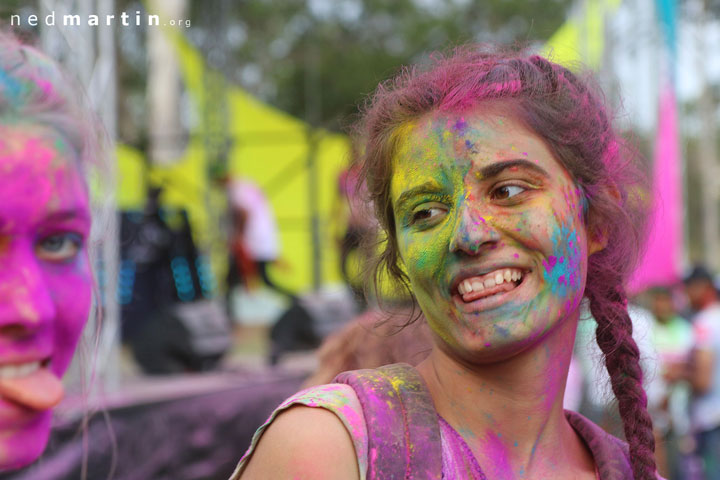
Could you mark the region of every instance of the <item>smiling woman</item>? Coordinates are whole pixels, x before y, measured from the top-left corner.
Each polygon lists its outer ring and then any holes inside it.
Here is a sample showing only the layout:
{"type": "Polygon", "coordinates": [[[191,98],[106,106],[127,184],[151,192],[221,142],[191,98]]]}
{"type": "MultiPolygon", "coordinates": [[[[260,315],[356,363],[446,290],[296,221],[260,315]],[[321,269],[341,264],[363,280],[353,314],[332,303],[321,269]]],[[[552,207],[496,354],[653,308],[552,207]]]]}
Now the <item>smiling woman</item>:
{"type": "Polygon", "coordinates": [[[87,247],[90,233],[90,204],[85,175],[92,164],[99,162],[99,133],[80,104],[78,96],[53,62],[39,52],[4,35],[0,35],[0,470],[18,468],[35,460],[42,453],[48,438],[52,414],[51,410],[63,397],[62,375],[68,367],[91,308],[92,279],[87,247]]]}
{"type": "Polygon", "coordinates": [[[648,183],[637,167],[634,151],[621,143],[591,82],[539,56],[466,47],[447,57],[437,56],[426,66],[407,69],[379,87],[368,105],[358,132],[365,146],[362,174],[386,241],[375,266],[376,279],[389,276],[405,287],[417,302],[434,336],[434,346],[428,358],[413,369],[405,364],[341,374],[335,383],[301,392],[284,403],[260,429],[235,474],[244,478],[403,478],[542,479],[549,478],[650,480],[656,478],[653,435],[623,286],[642,247],[647,206],[642,199],[648,183]],[[582,302],[586,300],[598,324],[597,341],[603,351],[625,428],[626,445],[576,413],[563,410],[563,396],[582,302]]]}
{"type": "Polygon", "coordinates": [[[588,249],[598,251],[597,242],[588,243],[583,225],[580,199],[569,203],[564,193],[574,190],[572,178],[553,156],[540,138],[530,132],[511,116],[484,108],[481,114],[475,111],[454,114],[439,112],[428,114],[410,124],[398,142],[390,188],[399,254],[412,285],[412,290],[433,331],[452,349],[452,354],[468,362],[505,360],[524,350],[549,332],[571,312],[577,312],[583,293],[588,249]],[[435,185],[432,190],[416,189],[416,184],[435,185]]]}

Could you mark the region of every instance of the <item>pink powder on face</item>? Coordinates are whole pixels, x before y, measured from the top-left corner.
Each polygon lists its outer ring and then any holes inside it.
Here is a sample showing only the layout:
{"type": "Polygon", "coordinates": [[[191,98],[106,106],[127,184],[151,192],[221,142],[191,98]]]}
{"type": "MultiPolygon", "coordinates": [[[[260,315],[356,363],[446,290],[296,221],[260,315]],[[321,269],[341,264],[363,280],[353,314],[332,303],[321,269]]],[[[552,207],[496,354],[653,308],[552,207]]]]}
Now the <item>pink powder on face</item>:
{"type": "Polygon", "coordinates": [[[545,262],[545,259],[542,263],[548,273],[551,271],[557,262],[557,258],[554,256],[549,256],[545,262]]]}
{"type": "MultiPolygon", "coordinates": [[[[84,182],[76,167],[76,161],[64,138],[49,128],[28,125],[0,126],[0,221],[0,365],[33,361],[50,360],[48,370],[59,379],[68,367],[81,332],[89,313],[92,283],[88,256],[84,244],[78,248],[68,239],[63,244],[72,255],[59,261],[51,255],[56,253],[42,242],[50,238],[87,238],[90,225],[88,198],[84,182]]],[[[36,411],[0,395],[0,469],[22,466],[34,460],[44,448],[49,433],[51,414],[49,410],[36,411]]]]}

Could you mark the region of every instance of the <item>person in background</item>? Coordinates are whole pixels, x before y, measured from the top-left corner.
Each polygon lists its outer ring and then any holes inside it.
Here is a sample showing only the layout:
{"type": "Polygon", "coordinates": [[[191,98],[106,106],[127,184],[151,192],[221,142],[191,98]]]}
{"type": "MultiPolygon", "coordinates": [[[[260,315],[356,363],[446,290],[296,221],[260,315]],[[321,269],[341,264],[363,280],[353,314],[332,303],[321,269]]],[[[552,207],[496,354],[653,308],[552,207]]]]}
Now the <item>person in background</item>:
{"type": "Polygon", "coordinates": [[[227,187],[232,228],[230,243],[231,255],[228,276],[228,289],[242,282],[249,289],[259,286],[260,281],[278,293],[289,298],[293,301],[297,299],[293,293],[276,284],[269,276],[267,270],[269,265],[280,260],[280,250],[277,225],[271,206],[262,190],[252,181],[244,179],[234,179],[229,181],[227,187]]]}
{"type": "Polygon", "coordinates": [[[691,307],[695,312],[692,318],[693,340],[693,347],[688,360],[668,365],[665,371],[665,379],[674,382],[683,380],[688,382],[692,389],[690,404],[690,417],[692,426],[697,435],[697,451],[702,461],[706,480],[720,480],[720,298],[710,273],[703,266],[696,266],[684,281],[686,294],[691,307]]]}
{"type": "Polygon", "coordinates": [[[425,322],[417,321],[403,328],[402,326],[411,315],[409,308],[401,309],[390,317],[384,312],[377,309],[371,309],[361,314],[342,328],[325,339],[317,352],[318,365],[315,371],[303,383],[303,388],[329,383],[341,372],[360,369],[375,368],[385,365],[402,362],[415,366],[425,359],[432,349],[432,340],[430,332],[425,322]]]}
{"type": "MultiPolygon", "coordinates": [[[[664,375],[658,375],[653,381],[653,389],[656,390],[659,401],[654,403],[651,410],[656,434],[659,471],[669,478],[677,479],[681,477],[683,468],[680,456],[679,442],[689,431],[687,412],[689,391],[685,382],[670,384],[664,379],[664,375]]],[[[693,340],[691,324],[677,313],[671,289],[664,287],[653,287],[647,293],[649,307],[654,319],[652,330],[652,341],[658,356],[660,372],[664,372],[668,366],[686,359],[693,345],[693,340]]]]}
{"type": "Polygon", "coordinates": [[[48,440],[52,418],[52,408],[62,400],[64,393],[61,379],[70,363],[91,309],[93,282],[88,246],[90,242],[91,208],[86,178],[89,172],[102,164],[102,130],[84,106],[79,93],[54,62],[35,48],[22,44],[7,34],[0,34],[0,471],[22,467],[31,463],[40,456],[48,440]]]}

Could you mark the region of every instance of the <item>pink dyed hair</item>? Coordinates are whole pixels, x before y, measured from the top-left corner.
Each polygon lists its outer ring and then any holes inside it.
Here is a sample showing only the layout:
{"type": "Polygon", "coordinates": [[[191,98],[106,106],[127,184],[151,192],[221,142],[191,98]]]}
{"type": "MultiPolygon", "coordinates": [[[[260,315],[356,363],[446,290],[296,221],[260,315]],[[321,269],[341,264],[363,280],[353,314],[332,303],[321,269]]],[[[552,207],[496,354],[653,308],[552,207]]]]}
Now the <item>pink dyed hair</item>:
{"type": "Polygon", "coordinates": [[[360,161],[370,201],[387,240],[373,267],[375,283],[386,273],[412,294],[407,277],[399,263],[393,211],[389,190],[392,173],[391,162],[396,148],[398,127],[431,111],[448,111],[460,113],[469,109],[480,109],[488,102],[507,110],[544,141],[584,193],[587,207],[584,218],[589,235],[608,239],[607,247],[589,257],[586,291],[591,311],[598,324],[595,337],[603,353],[623,423],[635,480],[655,479],[654,440],[638,359],[639,351],[632,337],[632,323],[628,315],[624,284],[641,254],[646,232],[648,182],[638,163],[639,155],[623,141],[613,127],[601,95],[590,78],[581,78],[567,69],[540,56],[480,47],[470,46],[456,49],[449,55],[435,54],[426,65],[405,68],[397,75],[379,86],[364,108],[356,133],[366,149],[360,161]]]}

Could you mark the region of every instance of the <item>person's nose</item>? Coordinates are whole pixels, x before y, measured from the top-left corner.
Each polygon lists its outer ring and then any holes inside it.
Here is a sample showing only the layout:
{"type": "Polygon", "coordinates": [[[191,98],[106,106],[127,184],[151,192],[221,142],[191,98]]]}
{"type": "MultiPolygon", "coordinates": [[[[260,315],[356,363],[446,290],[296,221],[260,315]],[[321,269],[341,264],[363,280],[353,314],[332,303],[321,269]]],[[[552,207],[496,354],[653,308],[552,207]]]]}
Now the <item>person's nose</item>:
{"type": "Polygon", "coordinates": [[[55,308],[39,261],[35,255],[32,244],[20,242],[6,242],[5,248],[0,253],[0,336],[20,337],[30,335],[46,326],[54,318],[55,308]]]}
{"type": "Polygon", "coordinates": [[[449,248],[451,253],[460,252],[470,255],[477,255],[482,249],[491,248],[499,241],[500,236],[490,217],[483,215],[479,208],[466,200],[459,208],[452,239],[449,248]]]}

